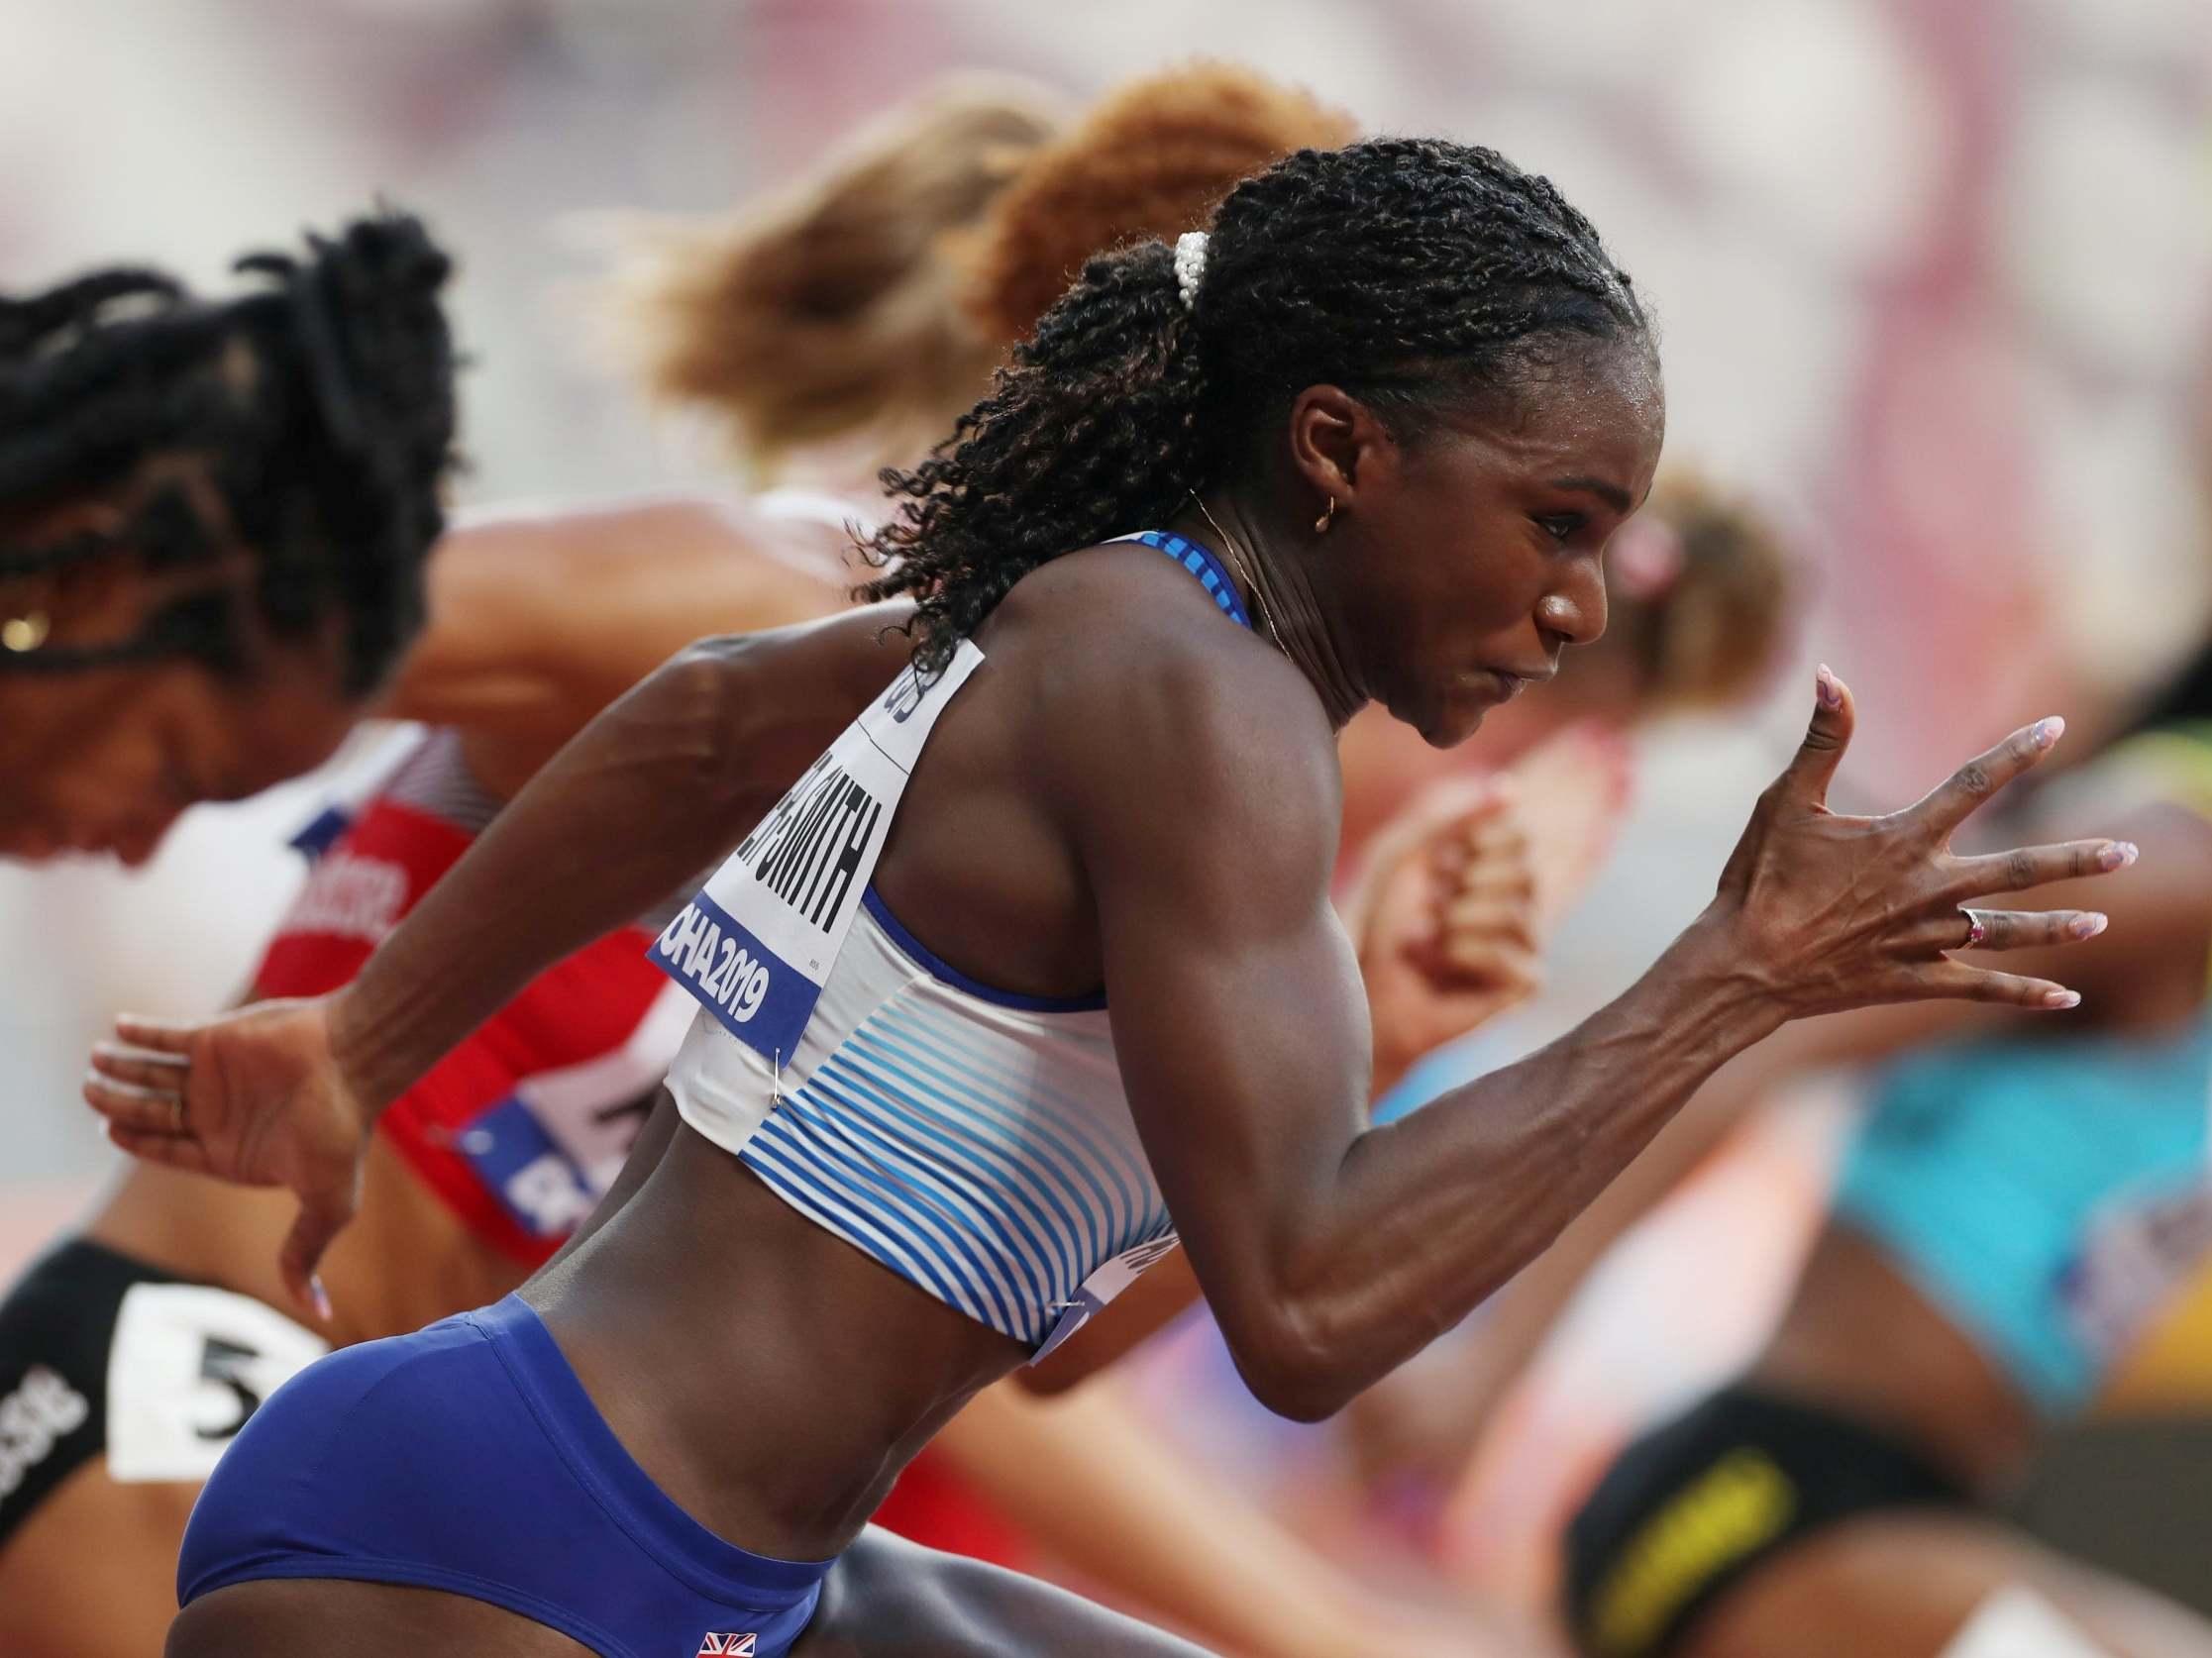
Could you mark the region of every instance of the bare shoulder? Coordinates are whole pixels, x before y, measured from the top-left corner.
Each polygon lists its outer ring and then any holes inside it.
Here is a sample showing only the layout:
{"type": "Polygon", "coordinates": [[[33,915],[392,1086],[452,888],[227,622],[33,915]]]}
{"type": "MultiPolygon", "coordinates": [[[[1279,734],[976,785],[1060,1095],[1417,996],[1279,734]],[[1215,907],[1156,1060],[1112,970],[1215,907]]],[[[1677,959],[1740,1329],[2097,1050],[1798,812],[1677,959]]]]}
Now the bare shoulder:
{"type": "Polygon", "coordinates": [[[1200,584],[1147,547],[1106,546],[1068,556],[1031,572],[1009,595],[981,640],[989,658],[1005,658],[1031,704],[1028,722],[1040,776],[1068,810],[1080,841],[1111,838],[1139,820],[1156,825],[1170,812],[1228,832],[1259,831],[1302,863],[1332,855],[1341,799],[1333,733],[1313,686],[1276,647],[1226,618],[1200,584]]]}
{"type": "Polygon", "coordinates": [[[804,573],[780,557],[773,527],[752,524],[743,501],[695,494],[553,506],[514,506],[465,515],[440,542],[428,570],[430,624],[393,690],[393,711],[403,716],[511,734],[511,727],[570,729],[702,633],[785,623],[841,607],[842,584],[804,573]]]}

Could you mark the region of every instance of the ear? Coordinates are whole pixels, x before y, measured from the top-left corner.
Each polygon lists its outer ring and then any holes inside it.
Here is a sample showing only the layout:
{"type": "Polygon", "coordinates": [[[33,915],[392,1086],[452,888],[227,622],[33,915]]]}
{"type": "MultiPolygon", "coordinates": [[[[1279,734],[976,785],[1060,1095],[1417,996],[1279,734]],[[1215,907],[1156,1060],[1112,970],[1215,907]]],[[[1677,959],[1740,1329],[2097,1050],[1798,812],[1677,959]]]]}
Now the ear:
{"type": "Polygon", "coordinates": [[[1291,456],[1296,469],[1313,490],[1316,512],[1331,497],[1340,509],[1355,505],[1362,487],[1373,488],[1384,474],[1395,468],[1398,446],[1372,408],[1338,386],[1322,384],[1308,387],[1295,396],[1290,415],[1291,456]]]}

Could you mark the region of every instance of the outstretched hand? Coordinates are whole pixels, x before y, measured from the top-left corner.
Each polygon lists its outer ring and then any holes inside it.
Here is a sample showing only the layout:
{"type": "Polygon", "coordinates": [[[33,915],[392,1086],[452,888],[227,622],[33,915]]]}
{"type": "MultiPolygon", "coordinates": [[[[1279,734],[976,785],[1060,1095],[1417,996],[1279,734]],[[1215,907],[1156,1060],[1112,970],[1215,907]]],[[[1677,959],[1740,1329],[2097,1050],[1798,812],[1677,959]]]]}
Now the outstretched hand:
{"type": "Polygon", "coordinates": [[[1878,818],[1830,811],[1826,794],[1853,731],[1853,705],[1847,688],[1823,667],[1815,715],[1798,755],[1761,799],[1723,875],[1711,917],[1726,927],[1736,970],[1787,1019],[1885,1002],[1956,997],[2046,1010],[2072,1007],[2080,998],[2063,984],[1963,963],[1952,953],[2045,947],[2082,941],[2104,930],[2105,916],[2093,911],[1976,907],[1974,900],[2029,891],[2052,882],[2113,873],[2136,861],[2134,846],[2101,838],[1961,857],[1950,851],[1950,839],[1967,817],[2049,755],[2065,728],[2055,717],[2027,727],[1963,766],[1922,801],[1878,818]]]}
{"type": "Polygon", "coordinates": [[[269,1001],[204,1021],[169,1022],[125,1015],[116,1020],[116,1040],[96,1045],[84,1084],[85,1100],[106,1118],[110,1141],[139,1158],[244,1185],[290,1189],[302,1204],[281,1252],[279,1268],[299,1305],[328,1321],[332,1310],[314,1271],[326,1249],[355,1213],[369,1120],[332,1056],[328,999],[269,1001]]]}

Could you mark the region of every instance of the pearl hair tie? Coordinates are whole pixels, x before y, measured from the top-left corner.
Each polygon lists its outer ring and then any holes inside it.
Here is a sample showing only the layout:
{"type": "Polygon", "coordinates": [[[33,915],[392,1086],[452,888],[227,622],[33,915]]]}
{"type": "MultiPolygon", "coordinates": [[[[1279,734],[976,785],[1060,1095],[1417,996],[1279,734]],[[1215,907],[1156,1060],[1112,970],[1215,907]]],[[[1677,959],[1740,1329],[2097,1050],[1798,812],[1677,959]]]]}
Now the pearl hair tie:
{"type": "Polygon", "coordinates": [[[1183,233],[1177,240],[1174,252],[1174,263],[1182,304],[1187,311],[1195,310],[1198,291],[1206,270],[1210,238],[1207,232],[1183,233]]]}

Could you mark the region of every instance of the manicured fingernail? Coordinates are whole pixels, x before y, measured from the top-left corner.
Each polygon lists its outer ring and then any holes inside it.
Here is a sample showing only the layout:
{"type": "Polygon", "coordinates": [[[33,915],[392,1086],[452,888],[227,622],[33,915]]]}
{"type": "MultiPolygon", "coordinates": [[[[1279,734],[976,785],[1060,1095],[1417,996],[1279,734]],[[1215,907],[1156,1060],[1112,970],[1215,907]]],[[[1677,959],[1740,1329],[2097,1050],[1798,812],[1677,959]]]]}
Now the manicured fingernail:
{"type": "Polygon", "coordinates": [[[2105,914],[2092,912],[2076,916],[2068,925],[2066,930],[2073,938],[2084,940],[2094,937],[2103,932],[2108,924],[2108,918],[2105,914]]]}
{"type": "Polygon", "coordinates": [[[2047,750],[2054,746],[2064,733],[2065,723],[2061,717],[2054,716],[2039,722],[2034,729],[2033,740],[2036,748],[2047,750]]]}
{"type": "Polygon", "coordinates": [[[318,1314],[325,1322],[331,1322],[334,1316],[332,1304],[326,1289],[318,1275],[310,1280],[311,1295],[318,1314]]]}
{"type": "Polygon", "coordinates": [[[1819,699],[1823,705],[1831,709],[1841,708],[1843,700],[1842,689],[1831,669],[1825,664],[1820,666],[1817,675],[1817,687],[1819,699]]]}
{"type": "Polygon", "coordinates": [[[2109,872],[2132,866],[2140,856],[2139,848],[2133,843],[2125,842],[2115,842],[2110,844],[2099,853],[2098,862],[2101,869],[2109,872]]]}
{"type": "Polygon", "coordinates": [[[2055,990],[2046,993],[2042,1003],[2045,1007],[2053,1009],[2069,1009],[2079,1005],[2081,998],[2078,992],[2070,990],[2055,990]]]}

